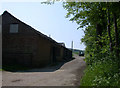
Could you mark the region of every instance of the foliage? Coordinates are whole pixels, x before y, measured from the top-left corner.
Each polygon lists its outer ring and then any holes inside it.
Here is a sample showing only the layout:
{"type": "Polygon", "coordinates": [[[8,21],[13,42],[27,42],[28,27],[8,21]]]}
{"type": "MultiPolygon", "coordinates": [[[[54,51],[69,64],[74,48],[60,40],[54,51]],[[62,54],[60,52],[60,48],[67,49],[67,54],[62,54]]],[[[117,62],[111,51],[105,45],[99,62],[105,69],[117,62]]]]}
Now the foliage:
{"type": "Polygon", "coordinates": [[[117,64],[119,63],[114,62],[111,60],[105,60],[107,61],[93,63],[91,67],[91,65],[87,67],[86,71],[85,69],[85,74],[81,81],[81,85],[84,86],[120,86],[120,73],[118,73],[118,68],[117,64]]]}
{"type": "Polygon", "coordinates": [[[120,85],[117,83],[120,82],[120,69],[119,71],[120,65],[120,42],[120,34],[119,36],[120,28],[120,2],[103,2],[65,2],[63,5],[63,6],[68,12],[66,16],[68,18],[70,18],[70,21],[74,21],[75,22],[79,25],[78,29],[84,29],[85,36],[80,40],[86,45],[85,54],[85,60],[88,66],[88,67],[82,80],[82,84],[80,85],[91,86],[115,86],[115,85],[120,87],[120,85]]]}

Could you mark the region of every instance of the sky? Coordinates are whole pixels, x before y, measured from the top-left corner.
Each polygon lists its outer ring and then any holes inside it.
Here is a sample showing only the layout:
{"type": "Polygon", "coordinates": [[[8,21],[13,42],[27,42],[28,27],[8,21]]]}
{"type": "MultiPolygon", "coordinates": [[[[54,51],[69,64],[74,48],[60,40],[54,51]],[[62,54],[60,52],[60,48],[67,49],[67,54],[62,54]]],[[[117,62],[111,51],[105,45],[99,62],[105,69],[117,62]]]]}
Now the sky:
{"type": "Polygon", "coordinates": [[[84,50],[85,49],[85,45],[83,44],[81,44],[81,40],[79,39],[83,38],[84,34],[83,30],[81,29],[77,30],[78,25],[74,22],[69,21],[69,18],[65,18],[65,16],[67,13],[67,11],[63,8],[62,3],[63,2],[57,2],[54,4],[50,5],[42,4],[39,2],[9,2],[5,1],[7,2],[1,2],[0,5],[0,15],[6,10],[14,16],[23,22],[27,24],[44,34],[51,37],[53,39],[58,42],[64,42],[66,47],[69,48],[71,48],[71,44],[73,40],[73,48],[76,49],[84,50]]]}

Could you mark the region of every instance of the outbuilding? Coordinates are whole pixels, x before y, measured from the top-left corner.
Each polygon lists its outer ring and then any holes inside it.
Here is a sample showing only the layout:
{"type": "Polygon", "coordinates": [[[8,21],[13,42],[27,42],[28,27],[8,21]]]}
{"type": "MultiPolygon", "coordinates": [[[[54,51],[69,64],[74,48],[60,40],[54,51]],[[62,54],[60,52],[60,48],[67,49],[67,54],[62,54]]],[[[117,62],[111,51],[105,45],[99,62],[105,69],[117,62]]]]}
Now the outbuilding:
{"type": "Polygon", "coordinates": [[[6,11],[1,15],[2,17],[2,60],[3,64],[12,65],[16,64],[25,66],[34,67],[40,67],[53,63],[57,61],[61,61],[65,59],[71,59],[72,57],[72,51],[68,49],[64,46],[56,42],[56,41],[49,37],[36,30],[30,26],[16,18],[8,12],[6,11]]]}

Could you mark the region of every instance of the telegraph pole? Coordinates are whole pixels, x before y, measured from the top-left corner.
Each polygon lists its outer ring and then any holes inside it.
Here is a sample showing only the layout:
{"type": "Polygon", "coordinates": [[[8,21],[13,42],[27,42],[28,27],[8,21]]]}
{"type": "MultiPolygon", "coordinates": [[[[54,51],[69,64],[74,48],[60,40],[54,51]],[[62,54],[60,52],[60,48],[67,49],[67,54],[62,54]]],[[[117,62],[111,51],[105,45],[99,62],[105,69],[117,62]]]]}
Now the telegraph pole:
{"type": "Polygon", "coordinates": [[[73,40],[71,43],[71,49],[73,53],[73,40]]]}

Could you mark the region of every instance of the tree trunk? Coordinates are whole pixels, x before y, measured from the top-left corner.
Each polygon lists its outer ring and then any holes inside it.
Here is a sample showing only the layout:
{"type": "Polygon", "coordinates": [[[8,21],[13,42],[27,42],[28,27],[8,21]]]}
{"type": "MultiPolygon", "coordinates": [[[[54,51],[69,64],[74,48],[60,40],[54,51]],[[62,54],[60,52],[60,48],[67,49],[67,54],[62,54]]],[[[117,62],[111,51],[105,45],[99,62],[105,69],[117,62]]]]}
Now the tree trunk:
{"type": "Polygon", "coordinates": [[[98,41],[98,45],[102,47],[102,45],[101,41],[98,40],[98,37],[99,39],[101,35],[102,37],[102,26],[101,25],[97,23],[96,26],[96,31],[97,37],[96,35],[97,39],[96,41],[98,41]]]}
{"type": "Polygon", "coordinates": [[[108,22],[108,24],[107,28],[109,37],[110,45],[110,50],[112,53],[112,41],[110,28],[110,18],[109,9],[107,9],[108,22]]]}
{"type": "Polygon", "coordinates": [[[119,35],[118,31],[116,18],[116,14],[114,12],[113,16],[114,22],[115,35],[115,40],[116,52],[116,57],[119,58],[119,35]]]}

